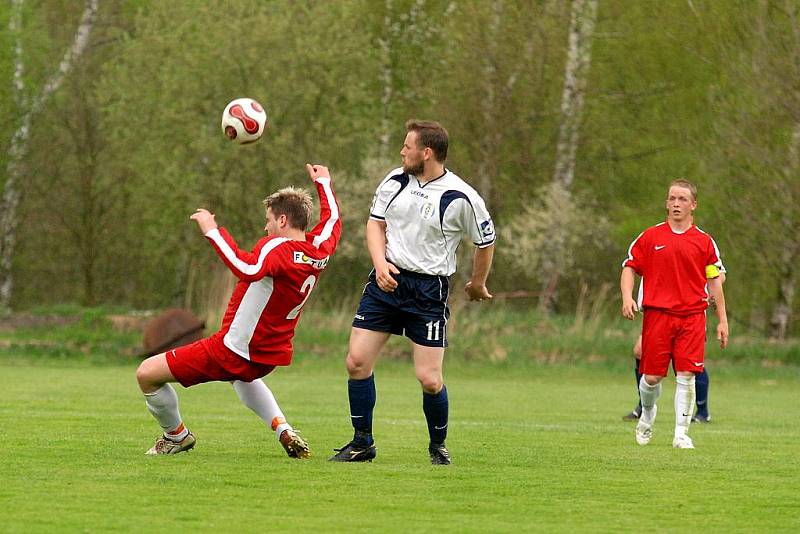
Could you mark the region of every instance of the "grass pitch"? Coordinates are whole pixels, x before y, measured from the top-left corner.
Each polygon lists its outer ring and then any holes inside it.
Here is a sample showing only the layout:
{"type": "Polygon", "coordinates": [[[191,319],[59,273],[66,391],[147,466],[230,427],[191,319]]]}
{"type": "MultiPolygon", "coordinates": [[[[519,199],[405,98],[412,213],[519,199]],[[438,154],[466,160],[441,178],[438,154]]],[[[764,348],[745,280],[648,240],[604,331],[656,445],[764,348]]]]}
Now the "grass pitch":
{"type": "Polygon", "coordinates": [[[652,444],[641,448],[634,443],[634,425],[619,419],[634,403],[631,373],[605,367],[452,365],[445,370],[452,410],[448,446],[455,462],[451,467],[429,466],[420,392],[410,362],[380,361],[376,374],[378,398],[374,422],[379,456],[372,464],[333,464],[325,459],[351,437],[343,362],[301,358],[294,366],[276,371],[268,381],[289,419],[310,442],[314,456],[308,461],[290,460],[256,416],[240,404],[229,384],[210,384],[178,390],[183,418],[199,438],[195,450],[172,457],[149,458],[143,455],[159,432],[136,387],[133,366],[0,361],[0,446],[0,531],[225,531],[404,532],[429,530],[453,532],[694,530],[719,531],[800,531],[800,417],[797,373],[760,372],[756,377],[731,369],[712,375],[712,424],[691,426],[697,450],[672,450],[674,380],[666,380],[652,444]]]}

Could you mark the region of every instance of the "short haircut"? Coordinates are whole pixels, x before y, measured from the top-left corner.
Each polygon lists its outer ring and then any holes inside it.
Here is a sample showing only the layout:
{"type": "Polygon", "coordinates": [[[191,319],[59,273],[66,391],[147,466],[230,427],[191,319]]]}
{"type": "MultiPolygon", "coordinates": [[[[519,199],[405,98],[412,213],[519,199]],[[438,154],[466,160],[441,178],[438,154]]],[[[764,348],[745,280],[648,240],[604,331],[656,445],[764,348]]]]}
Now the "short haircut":
{"type": "Polygon", "coordinates": [[[680,178],[682,179],[677,179],[671,182],[668,190],[674,186],[686,188],[691,192],[693,200],[697,201],[697,189],[695,185],[687,180],[680,178]]]}
{"type": "Polygon", "coordinates": [[[447,156],[449,136],[447,131],[439,122],[411,119],[406,122],[406,128],[407,132],[413,131],[417,133],[418,144],[423,148],[431,148],[437,161],[444,162],[447,156]]]}
{"type": "Polygon", "coordinates": [[[295,229],[306,230],[308,226],[313,204],[311,197],[305,189],[295,188],[290,186],[279,190],[267,197],[263,202],[265,209],[270,209],[275,217],[282,215],[286,215],[290,225],[295,229]]]}

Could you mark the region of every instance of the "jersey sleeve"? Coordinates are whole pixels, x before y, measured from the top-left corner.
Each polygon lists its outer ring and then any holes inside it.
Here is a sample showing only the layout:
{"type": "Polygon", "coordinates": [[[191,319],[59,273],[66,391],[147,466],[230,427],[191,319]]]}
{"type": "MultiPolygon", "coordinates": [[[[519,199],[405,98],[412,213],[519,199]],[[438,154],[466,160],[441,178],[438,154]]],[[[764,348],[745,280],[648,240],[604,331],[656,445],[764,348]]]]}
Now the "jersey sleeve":
{"type": "Polygon", "coordinates": [[[721,255],[717,245],[713,238],[709,237],[711,245],[710,256],[711,261],[707,264],[714,265],[718,268],[721,273],[726,273],[726,270],[723,264],[721,259],[721,255]]]}
{"type": "Polygon", "coordinates": [[[374,220],[383,221],[385,220],[387,209],[393,200],[408,183],[408,176],[402,171],[401,167],[390,172],[382,181],[377,188],[374,195],[369,218],[374,220]]]}
{"type": "Polygon", "coordinates": [[[233,238],[224,227],[208,231],[205,235],[225,264],[238,279],[248,282],[256,281],[274,273],[275,268],[280,264],[279,254],[275,251],[278,246],[289,240],[285,238],[262,238],[256,245],[252,251],[245,251],[240,249],[233,238]]]}
{"type": "Polygon", "coordinates": [[[645,243],[647,240],[646,232],[642,232],[631,244],[628,250],[628,254],[626,258],[622,263],[622,267],[631,267],[638,275],[643,276],[646,259],[646,252],[645,243]]]}
{"type": "Polygon", "coordinates": [[[708,276],[708,278],[714,278],[718,277],[720,273],[726,273],[726,270],[721,260],[721,255],[714,239],[709,236],[709,246],[708,251],[707,268],[713,266],[717,275],[713,276],[708,276]]]}
{"type": "Polygon", "coordinates": [[[315,183],[320,203],[320,219],[318,223],[308,234],[312,245],[316,248],[323,254],[329,255],[333,254],[341,236],[342,228],[339,207],[334,191],[332,187],[330,178],[324,177],[315,179],[315,183]]]}
{"type": "Polygon", "coordinates": [[[496,240],[496,235],[493,222],[482,198],[477,193],[468,195],[469,202],[464,204],[464,209],[465,227],[468,231],[473,243],[480,248],[484,248],[494,244],[496,240]]]}

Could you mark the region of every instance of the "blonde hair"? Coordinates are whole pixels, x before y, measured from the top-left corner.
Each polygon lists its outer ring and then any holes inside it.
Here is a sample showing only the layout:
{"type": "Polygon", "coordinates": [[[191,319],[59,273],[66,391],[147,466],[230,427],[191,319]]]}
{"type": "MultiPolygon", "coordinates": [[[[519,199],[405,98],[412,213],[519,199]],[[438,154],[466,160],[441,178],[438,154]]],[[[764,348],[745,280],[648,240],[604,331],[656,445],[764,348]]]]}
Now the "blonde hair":
{"type": "Polygon", "coordinates": [[[682,178],[674,180],[670,184],[668,190],[674,186],[685,188],[689,190],[692,194],[693,200],[697,201],[697,189],[695,185],[687,180],[682,178]]]}
{"type": "Polygon", "coordinates": [[[265,198],[263,202],[265,209],[270,209],[274,216],[286,215],[290,225],[294,228],[302,230],[306,230],[308,226],[311,215],[313,204],[311,197],[305,189],[297,188],[289,186],[279,190],[265,198]]]}

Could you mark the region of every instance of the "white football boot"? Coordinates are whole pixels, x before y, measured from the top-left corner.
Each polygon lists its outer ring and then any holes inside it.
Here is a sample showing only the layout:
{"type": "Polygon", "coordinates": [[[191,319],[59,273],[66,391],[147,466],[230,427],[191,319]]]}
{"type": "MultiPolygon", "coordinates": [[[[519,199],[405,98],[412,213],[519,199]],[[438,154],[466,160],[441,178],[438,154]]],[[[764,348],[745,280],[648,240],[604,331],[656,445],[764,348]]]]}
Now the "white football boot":
{"type": "Polygon", "coordinates": [[[689,436],[685,434],[675,436],[673,443],[673,448],[684,449],[695,449],[693,442],[689,436]]]}
{"type": "Polygon", "coordinates": [[[649,421],[645,419],[644,410],[637,423],[635,435],[637,443],[642,446],[646,445],[650,442],[652,435],[652,427],[657,411],[657,406],[653,406],[653,416],[649,421]]]}

